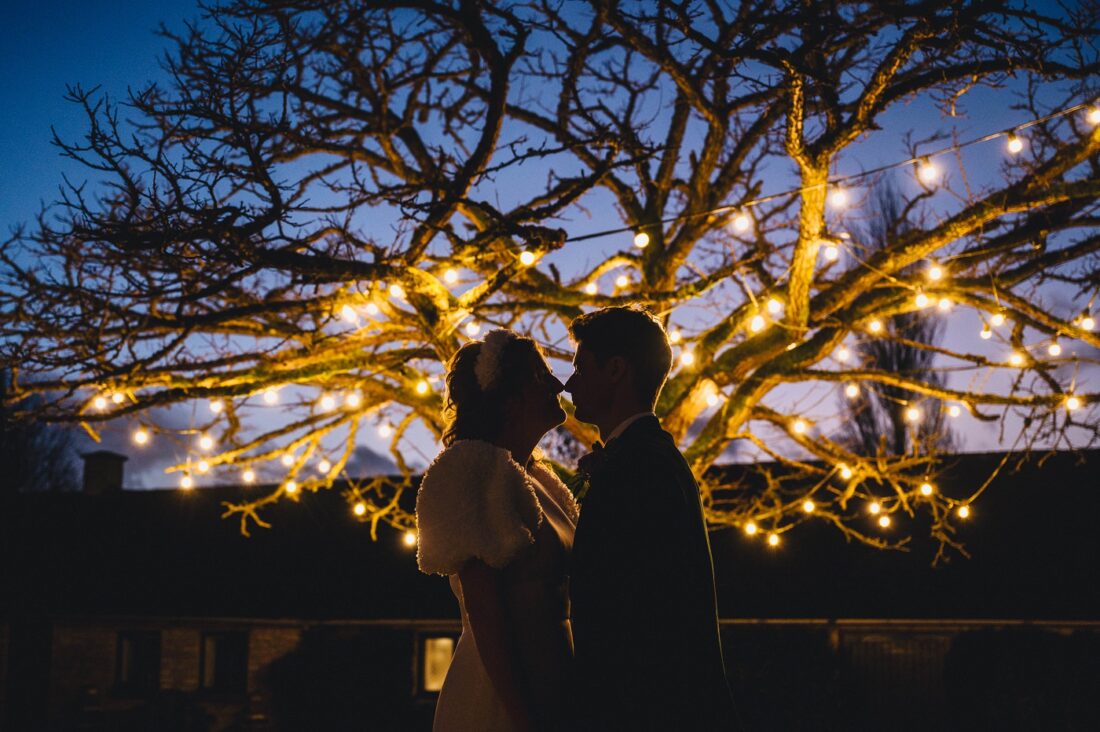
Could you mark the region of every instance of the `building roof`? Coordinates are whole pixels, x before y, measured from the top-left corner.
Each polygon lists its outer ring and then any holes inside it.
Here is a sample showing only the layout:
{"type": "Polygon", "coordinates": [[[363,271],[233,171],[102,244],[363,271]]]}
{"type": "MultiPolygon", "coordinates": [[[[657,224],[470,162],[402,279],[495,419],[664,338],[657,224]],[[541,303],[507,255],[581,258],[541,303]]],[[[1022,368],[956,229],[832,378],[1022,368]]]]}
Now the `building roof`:
{"type": "MultiPolygon", "coordinates": [[[[444,579],[418,573],[414,553],[391,528],[379,527],[379,541],[371,541],[369,527],[355,519],[339,490],[307,493],[298,501],[280,501],[263,513],[273,529],[254,528],[251,539],[241,536],[237,519],[221,519],[222,502],[262,488],[225,487],[193,490],[131,491],[99,496],[74,493],[26,494],[0,497],[0,616],[127,615],[324,619],[457,618],[457,605],[444,579]]],[[[731,528],[711,535],[722,617],[857,618],[1005,618],[1100,619],[1100,532],[1094,527],[1100,511],[1100,450],[1055,454],[1040,465],[1038,456],[1015,470],[1007,466],[974,506],[972,518],[959,523],[958,537],[972,554],[971,560],[955,554],[937,567],[930,566],[936,550],[924,524],[896,514],[894,531],[914,534],[909,553],[887,552],[846,541],[834,527],[813,520],[783,535],[783,543],[774,549],[731,528]]],[[[938,479],[938,489],[955,496],[969,495],[1001,462],[998,454],[958,455],[938,479]]],[[[731,475],[746,467],[726,466],[731,475]]]]}

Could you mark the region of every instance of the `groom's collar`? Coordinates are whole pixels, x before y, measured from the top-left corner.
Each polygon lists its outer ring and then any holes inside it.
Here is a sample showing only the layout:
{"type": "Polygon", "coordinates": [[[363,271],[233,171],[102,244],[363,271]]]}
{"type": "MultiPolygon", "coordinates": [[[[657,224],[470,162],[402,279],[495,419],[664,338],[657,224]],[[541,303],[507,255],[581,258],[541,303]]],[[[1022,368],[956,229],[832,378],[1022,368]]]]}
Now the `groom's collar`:
{"type": "Polygon", "coordinates": [[[654,411],[643,411],[635,414],[627,418],[618,424],[607,437],[604,441],[605,446],[612,440],[621,435],[631,425],[639,419],[649,416],[656,418],[654,411]]]}

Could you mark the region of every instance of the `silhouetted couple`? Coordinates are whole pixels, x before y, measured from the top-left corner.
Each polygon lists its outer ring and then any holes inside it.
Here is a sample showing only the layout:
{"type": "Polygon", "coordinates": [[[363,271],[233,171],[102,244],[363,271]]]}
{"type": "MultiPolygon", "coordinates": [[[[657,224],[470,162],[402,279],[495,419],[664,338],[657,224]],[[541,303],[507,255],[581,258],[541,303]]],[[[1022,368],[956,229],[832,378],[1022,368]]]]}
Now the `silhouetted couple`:
{"type": "Polygon", "coordinates": [[[420,570],[447,576],[460,605],[463,630],[437,703],[433,730],[471,732],[510,730],[730,730],[733,714],[720,646],[711,555],[697,485],[673,438],[663,430],[652,410],[671,367],[671,349],[661,324],[642,309],[608,308],[577,317],[568,329],[577,346],[573,374],[564,386],[551,372],[534,341],[503,329],[462,347],[450,361],[447,376],[445,447],[425,473],[417,501],[420,570]],[[531,454],[543,436],[566,419],[558,394],[570,391],[578,420],[598,426],[603,444],[581,459],[580,510],[571,491],[531,454]]]}

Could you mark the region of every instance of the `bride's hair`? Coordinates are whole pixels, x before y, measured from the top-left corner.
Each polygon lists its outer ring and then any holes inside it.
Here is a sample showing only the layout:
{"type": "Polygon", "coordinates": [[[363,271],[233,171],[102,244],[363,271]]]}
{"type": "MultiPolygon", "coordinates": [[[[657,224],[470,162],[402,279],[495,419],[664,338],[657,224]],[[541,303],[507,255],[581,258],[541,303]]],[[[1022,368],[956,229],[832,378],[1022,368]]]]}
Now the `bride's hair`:
{"type": "Polygon", "coordinates": [[[445,426],[442,440],[445,447],[460,439],[474,439],[493,441],[498,438],[503,427],[504,413],[508,399],[519,395],[533,377],[532,359],[543,357],[535,341],[524,336],[515,335],[501,345],[494,376],[488,388],[483,390],[478,381],[477,364],[485,344],[480,341],[467,343],[456,352],[448,363],[443,411],[445,426]]]}

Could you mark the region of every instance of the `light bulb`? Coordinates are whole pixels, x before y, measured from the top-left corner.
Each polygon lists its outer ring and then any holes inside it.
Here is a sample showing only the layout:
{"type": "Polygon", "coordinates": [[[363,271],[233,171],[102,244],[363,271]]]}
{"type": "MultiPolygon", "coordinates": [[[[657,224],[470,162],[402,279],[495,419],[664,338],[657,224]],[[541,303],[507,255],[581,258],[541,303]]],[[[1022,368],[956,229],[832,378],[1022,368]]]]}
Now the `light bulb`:
{"type": "Polygon", "coordinates": [[[133,432],[132,438],[134,443],[138,445],[147,445],[150,439],[150,434],[145,428],[139,428],[133,432]]]}
{"type": "Polygon", "coordinates": [[[193,479],[188,475],[184,475],[180,477],[179,486],[181,489],[188,490],[193,487],[193,479]]]}
{"type": "Polygon", "coordinates": [[[999,312],[992,315],[990,319],[991,324],[995,327],[999,327],[1005,323],[1006,317],[1003,312],[999,312]]]}
{"type": "Polygon", "coordinates": [[[828,203],[834,208],[843,208],[849,203],[849,194],[844,188],[836,187],[831,190],[828,196],[828,203]]]}
{"type": "Polygon", "coordinates": [[[1066,400],[1065,405],[1067,410],[1073,411],[1081,407],[1081,401],[1079,397],[1071,395],[1066,400]]]}
{"type": "Polygon", "coordinates": [[[881,333],[883,330],[883,322],[877,319],[874,319],[868,323],[867,329],[870,333],[875,334],[881,333]]]}
{"type": "Polygon", "coordinates": [[[366,305],[366,310],[369,315],[374,316],[379,314],[380,310],[379,306],[375,302],[371,302],[366,305]]]}
{"type": "Polygon", "coordinates": [[[1090,123],[1094,125],[1100,125],[1100,106],[1091,107],[1087,115],[1087,118],[1090,123]]]}
{"type": "Polygon", "coordinates": [[[417,541],[417,537],[415,532],[409,530],[404,533],[403,540],[405,545],[411,547],[416,545],[417,541]]]}
{"type": "Polygon", "coordinates": [[[841,346],[836,352],[835,357],[837,361],[843,362],[847,362],[851,356],[850,351],[847,347],[841,346]]]}
{"type": "Polygon", "coordinates": [[[638,248],[645,248],[650,242],[650,238],[648,234],[644,232],[638,232],[633,239],[634,246],[638,248]]]}
{"type": "Polygon", "coordinates": [[[393,432],[392,426],[387,423],[381,423],[377,429],[378,435],[383,438],[389,437],[393,432]]]}
{"type": "Polygon", "coordinates": [[[766,322],[764,317],[760,315],[756,315],[751,319],[750,324],[750,330],[753,332],[759,332],[764,329],[766,322]]]}
{"type": "Polygon", "coordinates": [[[356,323],[358,320],[358,315],[354,309],[350,305],[346,304],[342,306],[340,312],[341,318],[348,323],[356,323]]]}
{"type": "Polygon", "coordinates": [[[678,344],[682,339],[682,332],[678,329],[674,329],[669,332],[668,336],[671,344],[678,344]]]}
{"type": "Polygon", "coordinates": [[[416,383],[415,389],[416,393],[420,395],[424,395],[428,393],[430,387],[426,380],[421,380],[416,383]]]}
{"type": "Polygon", "coordinates": [[[256,479],[256,475],[254,470],[250,468],[247,469],[242,472],[242,481],[249,484],[254,483],[256,479]]]}
{"type": "Polygon", "coordinates": [[[320,409],[327,412],[333,410],[336,406],[336,401],[334,396],[330,394],[323,394],[319,401],[319,405],[320,409]]]}
{"type": "Polygon", "coordinates": [[[1080,326],[1083,330],[1088,331],[1092,331],[1095,327],[1095,321],[1093,317],[1089,316],[1084,316],[1080,322],[1080,326]]]}
{"type": "Polygon", "coordinates": [[[624,288],[628,286],[630,282],[629,278],[625,275],[621,275],[616,278],[615,283],[618,288],[624,288]]]}
{"type": "Polygon", "coordinates": [[[269,405],[273,405],[279,402],[278,390],[271,388],[265,390],[262,397],[264,402],[269,405]]]}
{"type": "Polygon", "coordinates": [[[208,461],[202,458],[196,465],[198,472],[204,474],[208,472],[210,468],[210,465],[208,461]]]}
{"type": "Polygon", "coordinates": [[[95,409],[99,411],[103,411],[107,408],[108,404],[108,400],[102,396],[97,396],[93,401],[93,405],[95,409]]]}
{"type": "Polygon", "coordinates": [[[881,511],[881,505],[878,501],[874,501],[869,504],[868,508],[869,512],[873,515],[878,515],[881,511]]]}
{"type": "Polygon", "coordinates": [[[1062,352],[1062,348],[1059,343],[1055,341],[1051,343],[1048,347],[1048,354],[1055,357],[1059,356],[1062,352]]]}
{"type": "Polygon", "coordinates": [[[851,478],[853,474],[853,470],[845,464],[841,464],[838,466],[839,470],[839,474],[842,479],[847,480],[851,478]]]}
{"type": "Polygon", "coordinates": [[[354,391],[349,393],[345,397],[345,405],[350,408],[354,409],[360,407],[362,399],[359,393],[354,391]]]}
{"type": "Polygon", "coordinates": [[[1014,133],[1009,134],[1009,135],[1006,147],[1009,153],[1016,154],[1022,151],[1024,147],[1024,142],[1019,136],[1014,133]]]}
{"type": "Polygon", "coordinates": [[[987,326],[989,325],[984,325],[982,329],[979,334],[981,339],[986,340],[992,338],[992,330],[987,326]]]}
{"type": "Polygon", "coordinates": [[[836,261],[839,257],[839,248],[834,244],[829,243],[823,249],[823,256],[828,261],[836,261]]]}
{"type": "Polygon", "coordinates": [[[1014,351],[1009,355],[1008,362],[1012,367],[1021,367],[1024,363],[1024,356],[1020,352],[1014,351]]]}
{"type": "Polygon", "coordinates": [[[739,213],[733,220],[733,226],[734,230],[740,233],[748,231],[752,224],[751,218],[746,213],[739,213]]]}
{"type": "Polygon", "coordinates": [[[950,405],[947,410],[950,417],[955,418],[959,417],[961,414],[961,408],[957,405],[950,405]]]}
{"type": "Polygon", "coordinates": [[[473,337],[477,336],[481,330],[481,326],[476,321],[472,321],[467,322],[464,328],[465,331],[468,336],[473,337]]]}
{"type": "Polygon", "coordinates": [[[596,282],[590,282],[585,285],[584,290],[586,294],[591,295],[596,295],[598,292],[598,286],[596,282]]]}
{"type": "Polygon", "coordinates": [[[525,250],[520,255],[520,259],[521,263],[525,266],[531,266],[536,260],[536,255],[532,252],[525,250]]]}
{"type": "Polygon", "coordinates": [[[970,509],[967,505],[963,505],[958,508],[957,514],[960,518],[965,519],[970,516],[970,509]]]}
{"type": "Polygon", "coordinates": [[[327,474],[332,468],[332,464],[326,459],[322,459],[317,466],[318,471],[323,474],[327,474]]]}
{"type": "Polygon", "coordinates": [[[792,427],[793,431],[797,434],[804,434],[808,430],[808,426],[807,422],[800,418],[792,422],[792,427]]]}
{"type": "Polygon", "coordinates": [[[284,486],[285,492],[288,494],[296,494],[298,490],[298,485],[295,480],[288,480],[284,486]]]}
{"type": "Polygon", "coordinates": [[[938,302],[938,306],[939,310],[945,312],[950,310],[953,304],[950,298],[946,297],[941,297],[938,302]]]}
{"type": "Polygon", "coordinates": [[[813,513],[816,507],[815,503],[811,500],[807,499],[802,504],[802,510],[806,513],[813,513]]]}
{"type": "Polygon", "coordinates": [[[758,533],[758,527],[756,523],[752,521],[748,521],[743,528],[744,531],[747,535],[752,536],[758,533]]]}
{"type": "Polygon", "coordinates": [[[853,383],[854,384],[848,384],[845,389],[845,393],[848,398],[853,399],[857,398],[860,394],[860,390],[858,385],[853,383]]]}
{"type": "Polygon", "coordinates": [[[444,273],[444,281],[448,284],[453,284],[457,282],[459,276],[458,271],[453,268],[447,268],[444,273]]]}
{"type": "Polygon", "coordinates": [[[214,439],[208,434],[203,433],[200,437],[198,443],[200,450],[209,451],[214,447],[215,443],[214,439]]]}
{"type": "Polygon", "coordinates": [[[367,507],[364,501],[359,501],[354,504],[353,509],[353,513],[357,516],[364,516],[367,511],[367,507]]]}
{"type": "Polygon", "coordinates": [[[934,491],[934,487],[931,483],[927,482],[923,482],[919,487],[919,491],[921,495],[927,497],[932,495],[934,491]]]}
{"type": "Polygon", "coordinates": [[[779,313],[782,308],[782,303],[776,298],[772,297],[767,300],[766,304],[766,308],[769,313],[774,315],[779,313]]]}
{"type": "Polygon", "coordinates": [[[910,406],[906,409],[904,414],[906,421],[913,423],[919,422],[921,418],[921,411],[919,408],[910,406]]]}
{"type": "Polygon", "coordinates": [[[891,523],[891,518],[887,515],[882,515],[878,520],[879,525],[883,528],[888,528],[891,523]]]}
{"type": "Polygon", "coordinates": [[[111,395],[111,400],[115,405],[121,404],[124,400],[124,395],[120,392],[116,392],[111,395]]]}
{"type": "Polygon", "coordinates": [[[222,412],[225,408],[225,404],[222,400],[218,399],[214,399],[209,402],[209,408],[211,412],[217,414],[222,412]]]}
{"type": "Polygon", "coordinates": [[[406,295],[404,288],[400,285],[395,283],[391,285],[388,289],[389,295],[394,298],[400,299],[404,299],[406,295]]]}
{"type": "Polygon", "coordinates": [[[773,532],[768,535],[767,541],[768,545],[773,547],[778,546],[780,540],[778,534],[773,532]]]}
{"type": "Polygon", "coordinates": [[[939,171],[936,165],[932,163],[929,159],[924,158],[918,166],[917,173],[919,180],[926,185],[930,185],[936,182],[939,176],[939,171]]]}
{"type": "Polygon", "coordinates": [[[923,292],[918,292],[915,298],[915,303],[918,308],[924,308],[928,306],[930,301],[929,297],[923,292]]]}
{"type": "Polygon", "coordinates": [[[709,407],[713,407],[717,405],[720,400],[717,394],[713,393],[709,393],[706,397],[706,402],[709,407]]]}
{"type": "Polygon", "coordinates": [[[695,357],[694,353],[690,350],[685,349],[680,356],[680,362],[682,366],[691,366],[695,361],[695,357]]]}
{"type": "Polygon", "coordinates": [[[939,281],[943,278],[944,272],[943,268],[940,265],[933,263],[928,268],[926,273],[929,280],[935,282],[939,281]]]}
{"type": "Polygon", "coordinates": [[[295,456],[291,453],[284,453],[280,459],[281,464],[285,467],[289,467],[293,465],[295,461],[295,456]]]}

